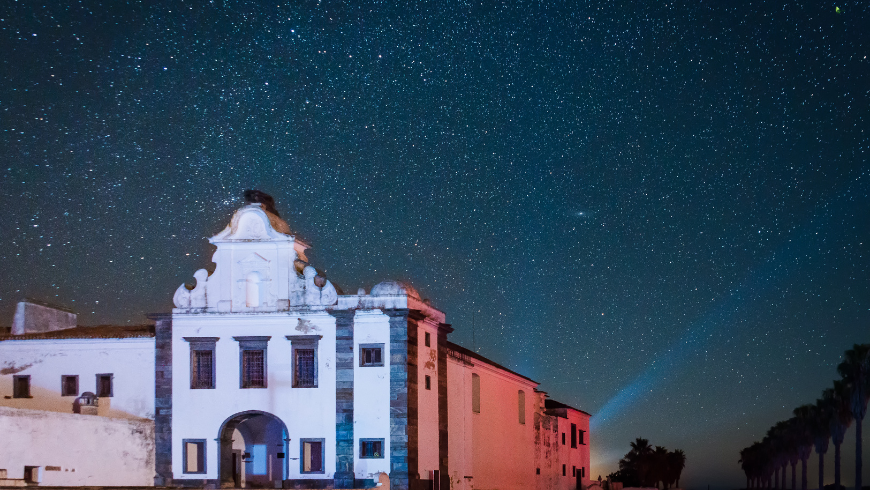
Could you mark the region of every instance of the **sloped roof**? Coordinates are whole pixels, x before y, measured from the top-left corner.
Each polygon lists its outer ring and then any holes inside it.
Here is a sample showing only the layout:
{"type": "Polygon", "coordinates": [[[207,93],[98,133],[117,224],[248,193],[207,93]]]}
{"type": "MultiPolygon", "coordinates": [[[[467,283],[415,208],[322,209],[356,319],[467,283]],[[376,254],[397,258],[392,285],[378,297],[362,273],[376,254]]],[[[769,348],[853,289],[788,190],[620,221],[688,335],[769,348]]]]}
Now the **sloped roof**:
{"type": "Polygon", "coordinates": [[[154,337],[155,333],[154,325],[101,325],[97,326],[78,326],[74,328],[45,332],[40,332],[17,335],[5,334],[7,335],[0,335],[0,341],[9,340],[66,339],[109,339],[132,338],[145,338],[154,337]]]}
{"type": "Polygon", "coordinates": [[[446,346],[450,349],[469,357],[486,363],[492,366],[500,369],[539,385],[538,382],[503,366],[477,353],[465,348],[451,342],[447,342],[446,346]]]}
{"type": "Polygon", "coordinates": [[[557,401],[550,399],[545,399],[545,409],[570,409],[591,416],[589,413],[579,409],[557,401]]]}

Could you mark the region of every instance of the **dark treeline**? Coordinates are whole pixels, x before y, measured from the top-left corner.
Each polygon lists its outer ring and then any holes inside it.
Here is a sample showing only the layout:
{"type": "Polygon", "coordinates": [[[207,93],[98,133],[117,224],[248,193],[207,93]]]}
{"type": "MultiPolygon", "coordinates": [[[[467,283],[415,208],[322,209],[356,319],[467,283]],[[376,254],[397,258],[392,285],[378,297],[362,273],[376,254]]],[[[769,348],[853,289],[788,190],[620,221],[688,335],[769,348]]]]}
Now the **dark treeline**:
{"type": "Polygon", "coordinates": [[[796,490],[797,463],[801,462],[801,490],[807,490],[807,463],[814,448],[818,456],[819,474],[818,489],[824,489],[824,456],[832,441],[834,446],[834,489],[841,488],[840,464],[841,460],[841,447],[847,430],[854,421],[856,428],[856,464],[855,489],[860,490],[862,486],[862,423],[870,397],[870,344],[858,344],[845,352],[843,362],[839,364],[837,370],[842,379],[833,381],[833,386],[823,391],[821,398],[816,400],[815,404],[806,404],[794,409],[792,418],[777,423],[769,429],[763,440],[741,450],[739,460],[747,479],[747,488],[761,488],[786,489],[787,467],[791,465],[791,489],[796,490]]]}
{"type": "Polygon", "coordinates": [[[679,481],[686,462],[686,456],[682,450],[668,451],[665,447],[659,446],[652,447],[647,439],[637,438],[634,442],[630,443],[631,449],[619,462],[619,471],[608,476],[608,480],[622,482],[624,487],[658,487],[658,482],[662,483],[662,489],[667,489],[671,485],[679,486],[679,481]]]}

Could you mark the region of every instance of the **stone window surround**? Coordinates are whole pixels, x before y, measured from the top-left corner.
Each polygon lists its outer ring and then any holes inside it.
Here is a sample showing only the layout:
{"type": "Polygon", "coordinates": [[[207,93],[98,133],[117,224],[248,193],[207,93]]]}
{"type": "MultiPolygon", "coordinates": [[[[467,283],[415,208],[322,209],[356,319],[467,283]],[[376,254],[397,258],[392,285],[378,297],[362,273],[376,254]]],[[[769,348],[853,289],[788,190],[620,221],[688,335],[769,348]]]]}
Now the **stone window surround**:
{"type": "Polygon", "coordinates": [[[217,337],[184,337],[182,338],[190,344],[190,389],[215,389],[216,383],[216,343],[221,338],[217,337]],[[207,388],[199,387],[194,387],[195,351],[211,351],[212,355],[211,386],[207,388]]]}
{"type": "Polygon", "coordinates": [[[359,353],[360,357],[359,362],[359,367],[383,367],[385,364],[385,343],[364,343],[358,344],[359,353]],[[380,349],[381,353],[381,359],[380,363],[364,364],[363,355],[362,356],[363,349],[380,349]]]}
{"type": "Polygon", "coordinates": [[[320,335],[287,335],[286,338],[291,342],[292,376],[292,388],[317,388],[319,385],[319,342],[323,337],[320,335]],[[297,386],[296,365],[296,349],[314,349],[314,382],[313,386],[297,386]]]}
{"type": "Polygon", "coordinates": [[[80,390],[79,379],[79,375],[61,375],[61,396],[66,397],[72,396],[77,397],[80,390]],[[75,378],[75,393],[71,393],[67,392],[66,387],[66,383],[68,378],[75,378]]]}
{"type": "Polygon", "coordinates": [[[114,389],[114,373],[97,373],[95,376],[95,391],[98,397],[113,397],[114,389]],[[100,393],[100,381],[102,377],[108,377],[110,381],[109,384],[109,393],[107,394],[100,393]]]}
{"type": "Polygon", "coordinates": [[[326,446],[325,442],[325,438],[300,438],[300,453],[299,457],[300,465],[300,474],[325,474],[325,450],[326,446]],[[319,442],[321,445],[321,470],[317,471],[304,471],[304,444],[307,442],[319,442]]]}
{"type": "Polygon", "coordinates": [[[386,447],[384,438],[359,438],[359,459],[385,459],[385,452],[386,447]],[[364,456],[362,450],[363,444],[367,442],[381,442],[381,451],[380,456],[364,456]]]}
{"type": "Polygon", "coordinates": [[[272,336],[235,336],[232,338],[239,343],[239,389],[264,389],[268,387],[268,380],[267,345],[272,336]],[[249,387],[244,387],[244,368],[243,351],[248,350],[254,351],[259,350],[263,351],[263,386],[249,387]]]}
{"type": "Polygon", "coordinates": [[[203,474],[207,473],[207,439],[182,439],[182,470],[184,474],[203,474]],[[202,458],[202,466],[201,471],[197,471],[191,472],[187,471],[188,467],[187,454],[187,443],[195,443],[200,445],[200,449],[202,453],[201,460],[202,458]]]}
{"type": "Polygon", "coordinates": [[[31,375],[13,375],[13,398],[33,398],[31,391],[30,381],[31,375]],[[26,394],[20,394],[18,390],[19,384],[19,380],[26,380],[27,392],[26,394]]]}

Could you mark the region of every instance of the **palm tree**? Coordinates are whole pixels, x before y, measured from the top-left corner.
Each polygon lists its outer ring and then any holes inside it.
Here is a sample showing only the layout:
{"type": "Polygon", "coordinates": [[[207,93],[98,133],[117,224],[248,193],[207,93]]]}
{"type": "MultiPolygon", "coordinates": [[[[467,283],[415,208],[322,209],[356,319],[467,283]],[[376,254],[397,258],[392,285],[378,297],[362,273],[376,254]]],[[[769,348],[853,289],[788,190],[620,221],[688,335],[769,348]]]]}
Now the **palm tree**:
{"type": "Polygon", "coordinates": [[[631,449],[629,456],[634,452],[638,477],[642,486],[647,486],[650,467],[649,457],[652,453],[653,449],[648,440],[643,438],[636,438],[635,442],[630,443],[631,449]]]}
{"type": "Polygon", "coordinates": [[[650,478],[654,486],[658,487],[658,482],[661,481],[663,490],[667,489],[668,479],[668,452],[666,448],[662,446],[655,446],[655,449],[650,458],[652,463],[651,465],[650,478]]]}
{"type": "Polygon", "coordinates": [[[815,406],[807,404],[797,408],[792,412],[795,414],[794,423],[794,440],[796,444],[799,457],[802,464],[802,469],[801,490],[807,490],[807,461],[812,451],[814,435],[813,429],[815,406]]]}
{"type": "Polygon", "coordinates": [[[870,344],[855,344],[852,349],[845,351],[844,360],[837,369],[847,387],[849,407],[856,424],[856,438],[855,489],[861,490],[862,486],[862,422],[867,410],[868,398],[870,398],[870,389],[868,389],[868,376],[870,369],[870,344]]]}
{"type": "Polygon", "coordinates": [[[829,404],[831,408],[830,428],[832,441],[835,447],[834,467],[835,481],[835,487],[839,488],[841,482],[840,471],[841,454],[840,447],[844,439],[845,433],[852,421],[851,409],[849,401],[849,392],[844,382],[839,380],[834,380],[834,387],[824,390],[823,395],[826,404],[829,404]]]}
{"type": "Polygon", "coordinates": [[[771,442],[772,458],[774,465],[774,478],[775,488],[786,489],[786,473],[789,457],[789,444],[787,439],[789,431],[789,423],[786,421],[779,421],[767,431],[771,442]],[[780,468],[781,470],[781,479],[780,476],[780,468]]]}
{"type": "Polygon", "coordinates": [[[676,487],[679,488],[679,483],[683,469],[685,468],[686,462],[686,455],[682,450],[676,449],[668,454],[668,465],[672,472],[676,482],[676,487]]]}
{"type": "Polygon", "coordinates": [[[831,438],[831,428],[832,407],[822,399],[818,399],[815,404],[815,408],[812,414],[812,430],[815,449],[818,455],[819,467],[819,490],[824,490],[824,456],[828,450],[829,442],[831,438]]]}

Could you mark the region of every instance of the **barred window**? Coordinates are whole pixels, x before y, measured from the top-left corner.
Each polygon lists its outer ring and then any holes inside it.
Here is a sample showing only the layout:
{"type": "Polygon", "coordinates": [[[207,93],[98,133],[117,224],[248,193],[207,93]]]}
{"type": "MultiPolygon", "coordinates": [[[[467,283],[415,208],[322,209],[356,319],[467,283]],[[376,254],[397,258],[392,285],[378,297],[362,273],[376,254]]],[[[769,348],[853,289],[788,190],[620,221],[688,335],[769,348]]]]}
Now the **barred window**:
{"type": "Polygon", "coordinates": [[[292,335],[286,337],[292,343],[292,364],[293,368],[292,381],[293,388],[318,388],[318,350],[320,335],[292,335]]]}
{"type": "Polygon", "coordinates": [[[212,350],[197,350],[193,352],[193,360],[192,373],[191,388],[198,389],[214,389],[213,366],[214,358],[212,350]]]}
{"type": "Polygon", "coordinates": [[[240,363],[239,367],[240,371],[240,388],[267,388],[267,359],[266,355],[268,342],[271,337],[267,336],[235,336],[233,339],[239,342],[240,354],[239,359],[240,363]]]}
{"type": "Polygon", "coordinates": [[[216,346],[216,342],[220,339],[217,337],[183,337],[190,345],[190,389],[215,389],[216,346]]]}
{"type": "Polygon", "coordinates": [[[315,351],[312,349],[295,349],[295,387],[315,387],[315,351]]]}
{"type": "Polygon", "coordinates": [[[383,448],[384,444],[384,439],[360,439],[360,458],[373,458],[375,459],[384,458],[383,448]]]}
{"type": "Polygon", "coordinates": [[[265,350],[243,350],[243,381],[242,388],[266,388],[265,377],[265,350]]]}

